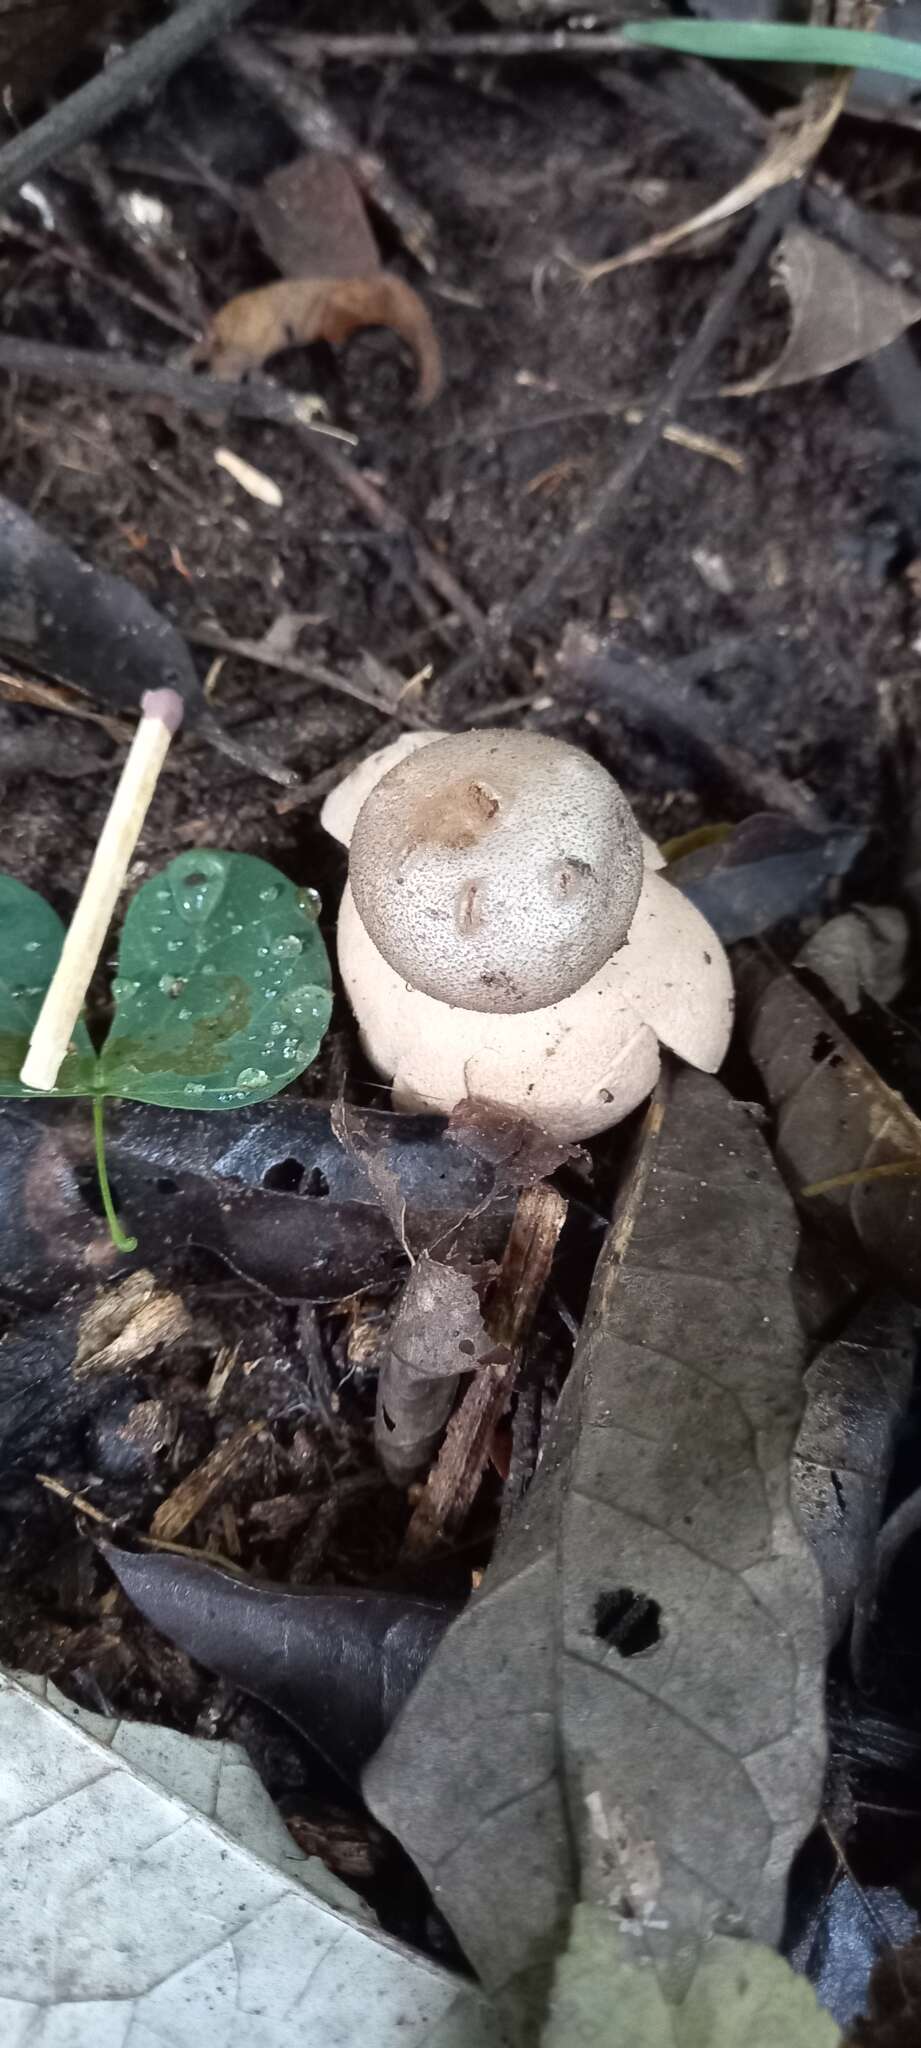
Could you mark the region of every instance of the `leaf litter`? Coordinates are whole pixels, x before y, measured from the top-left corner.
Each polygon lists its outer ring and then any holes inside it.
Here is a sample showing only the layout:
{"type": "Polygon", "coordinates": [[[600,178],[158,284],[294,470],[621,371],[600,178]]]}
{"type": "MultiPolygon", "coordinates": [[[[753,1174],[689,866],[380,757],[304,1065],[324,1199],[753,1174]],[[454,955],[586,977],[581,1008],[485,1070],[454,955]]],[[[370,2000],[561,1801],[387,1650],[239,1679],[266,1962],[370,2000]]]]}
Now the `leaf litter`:
{"type": "Polygon", "coordinates": [[[717,1082],[684,1070],[655,1096],[605,1252],[547,1450],[523,1507],[498,1545],[481,1589],[446,1637],[364,1779],[371,1810],[409,1846],[485,1984],[526,2030],[545,1997],[552,1956],[577,1898],[628,1917],[672,2004],[689,1998],[708,1937],[725,1920],[759,1940],[777,1940],[790,1856],[814,1817],[822,1775],[821,1689],[824,1647],[817,1569],[788,1508],[789,1457],[801,1407],[802,1342],[789,1288],[797,1232],[791,1205],[755,1125],[717,1082]]]}
{"type": "MultiPolygon", "coordinates": [[[[555,1902],[564,1920],[574,1898],[578,1901],[555,1963],[549,1948],[540,1955],[540,1998],[546,2011],[545,2040],[609,2039],[612,2002],[637,2041],[681,2044],[787,2043],[833,2038],[808,1993],[760,1943],[741,1931],[747,1924],[771,1940],[790,1853],[813,1806],[820,1745],[815,1717],[821,1636],[818,1589],[782,1499],[798,1390],[808,1353],[801,1343],[793,1366],[794,1332],[780,1278],[782,1242],[792,1260],[787,1209],[755,1124],[740,1105],[683,1075],[674,1086],[682,1114],[690,1118],[687,1156],[680,1158],[673,1100],[660,1130],[647,1131],[604,1256],[580,1347],[531,1490],[508,1523],[481,1592],[457,1627],[459,1655],[473,1640],[467,1622],[497,1608],[497,1586],[514,1614],[515,1568],[532,1544],[535,1577],[541,1577],[548,1520],[563,1564],[563,1585],[548,1597],[561,1605],[563,1650],[543,1611],[519,1646],[514,1621],[491,1639],[493,1667],[476,1697],[473,1665],[469,1689],[454,1700],[472,1699],[471,1723],[486,1702],[505,1744],[493,1761],[514,1803],[499,1815],[483,1861],[489,1882],[482,1908],[491,1910],[493,1927],[476,1927],[475,1944],[490,1937],[499,1945],[507,1920],[514,1935],[524,1901],[538,1903],[537,1923],[548,1920],[544,1849],[555,1838],[541,1808],[562,1812],[561,1845],[576,1843],[571,1885],[555,1902]],[[745,1792],[758,1789],[757,1751],[733,1750],[718,1783],[713,1759],[705,1754],[702,1782],[713,1784],[723,1862],[716,1910],[709,1890],[716,1845],[707,1835],[701,1797],[675,1821],[677,1764],[670,1759],[660,1810],[638,1812],[632,1801],[656,1803],[649,1733],[637,1730],[637,1701],[652,1723],[657,1715],[685,1713],[678,1743],[719,1738],[721,1719],[769,1717],[791,1675],[780,1616],[788,1605],[801,1666],[799,1736],[780,1739],[783,1766],[770,1789],[779,1802],[766,1814],[745,1792]],[[715,1391],[704,1383],[709,1358],[691,1357],[693,1329],[702,1329],[722,1372],[729,1345],[714,1258],[701,1257],[701,1178],[713,1183],[708,1117],[731,1126],[771,1220],[759,1231],[759,1254],[783,1307],[771,1295],[771,1328],[755,1327],[751,1273],[740,1274],[737,1235],[749,1244],[754,1234],[754,1187],[733,1184],[731,1208],[721,1224],[720,1280],[744,1304],[737,1331],[736,1379],[726,1376],[746,1428],[714,1430],[707,1446],[701,1412],[715,1391]],[[508,1729],[501,1727],[500,1667],[507,1659],[513,1679],[530,1643],[535,1672],[526,1707],[545,1699],[554,1730],[562,1729],[563,1783],[530,1783],[533,1858],[529,1864],[510,1815],[517,1803],[516,1745],[527,1713],[517,1711],[524,1687],[504,1693],[508,1729]],[[763,1639],[746,1660],[732,1644],[724,1657],[718,1618],[693,1577],[698,1565],[730,1575],[751,1592],[772,1571],[778,1583],[788,1571],[795,1590],[772,1587],[763,1639]],[[648,1414],[662,1385],[661,1359],[643,1390],[647,1328],[659,1342],[657,1316],[679,1324],[668,1354],[679,1383],[700,1379],[700,1410],[685,1424],[688,1401],[673,1403],[670,1386],[657,1414],[648,1414]],[[685,1500],[691,1471],[690,1523],[704,1528],[703,1559],[683,1560],[687,1587],[673,1568],[673,1550],[681,1550],[678,1508],[685,1500]],[[586,1469],[607,1482],[601,1449],[614,1442],[615,1503],[579,1491],[586,1469]],[[631,1733],[624,1758],[618,1755],[618,1715],[598,1703],[609,1680],[631,1733]],[[750,1524],[761,1512],[766,1549],[756,1565],[744,1562],[750,1524]],[[615,1366],[608,1361],[610,1299],[627,1300],[626,1332],[616,1316],[615,1366]],[[733,1934],[717,1933],[700,1943],[713,1911],[734,1910],[733,1934]],[[617,1525],[618,1538],[595,1545],[594,1518],[617,1525]],[[780,1369],[768,1401],[767,1348],[774,1344],[780,1369]],[[723,1524],[730,1563],[717,1556],[717,1519],[723,1524]],[[644,1525],[648,1493],[662,1527],[644,1525]],[[547,1687],[534,1646],[539,1642],[553,1682],[547,1687]],[[698,1298],[707,1287],[717,1302],[715,1318],[698,1298]],[[639,1182],[634,1233],[624,1227],[639,1182]],[[656,1925],[656,1903],[667,1900],[666,1928],[656,1925]],[[654,1567],[666,1589],[665,1602],[652,1591],[654,1567]],[[583,1597],[591,1579],[592,1610],[586,1620],[583,1597]],[[680,1286],[698,1289],[690,1311],[680,1286]],[[599,1409],[611,1386],[611,1418],[599,1409]],[[757,1454],[767,1453],[769,1485],[757,1454]],[[604,1583],[595,1585],[593,1570],[604,1568],[604,1583]]],[[[291,1569],[291,1536],[306,1567],[359,1588],[348,1624],[336,1617],[302,1697],[309,1700],[298,1726],[317,1716],[328,1728],[330,1701],[344,1720],[352,1702],[339,1670],[332,1681],[328,1658],[346,1664],[361,1633],[361,1602],[375,1600],[393,1564],[400,1584],[412,1583],[409,1508],[419,1513],[476,1398],[483,1406],[475,1455],[441,1530],[442,1552],[436,1552],[435,1582],[455,1584],[465,1595],[475,1558],[475,1578],[486,1564],[499,1476],[507,1469],[505,1364],[478,1360],[427,1486],[405,1499],[396,1489],[380,1489],[390,1501],[396,1532],[370,1572],[321,1536],[330,1528],[344,1461],[347,1487],[356,1476],[348,1461],[367,1455],[379,1360],[386,1355],[387,1333],[410,1311],[415,1274],[435,1270],[453,1299],[454,1318],[420,1315],[410,1329],[419,1356],[428,1356],[438,1382],[451,1387],[455,1360],[450,1331],[471,1329],[475,1348],[497,1333],[489,1327],[490,1273],[476,1262],[509,1254],[510,1196],[521,1188],[537,1213],[544,1209],[549,1250],[540,1318],[508,1364],[517,1371],[523,1362],[522,1413],[526,1394],[539,1418],[551,1418],[564,1368],[547,1334],[556,1318],[575,1334],[583,1303],[563,1258],[547,1281],[563,1203],[545,1176],[559,1174],[566,1191],[578,1190],[571,1207],[584,1233],[599,1238],[605,1222],[607,1192],[622,1172],[623,1133],[611,1149],[564,1157],[542,1133],[511,1125],[493,1105],[464,1104],[448,1134],[434,1119],[399,1118],[335,1100],[344,1069],[340,1043],[324,1061],[317,1100],[215,1110],[209,1119],[181,1119],[161,1098],[116,1111],[112,1120],[112,1176],[141,1219],[143,1247],[157,1274],[156,1294],[142,1298],[144,1270],[128,1275],[139,1286],[122,1332],[97,1329],[89,1352],[69,1340],[61,1349],[57,1388],[65,1377],[91,1402],[102,1389],[132,1400],[127,1420],[116,1413],[106,1434],[106,1417],[89,1415],[91,1441],[138,1451],[144,1432],[164,1450],[154,1491],[128,1511],[128,1526],[171,1532],[233,1558],[248,1554],[259,1530],[268,1557],[280,1573],[291,1569]],[[321,1401],[307,1426],[282,1409],[262,1412],[260,1388],[298,1329],[302,1336],[309,1399],[321,1401]],[[193,1383],[177,1379],[182,1422],[163,1416],[170,1403],[135,1378],[169,1355],[172,1328],[178,1356],[199,1345],[208,1377],[204,1403],[215,1428],[204,1432],[193,1383]],[[239,1354],[214,1353],[209,1301],[225,1304],[243,1296],[241,1320],[252,1340],[239,1354]],[[189,1247],[207,1248],[225,1262],[216,1269],[189,1255],[189,1247]],[[392,1300],[410,1257],[410,1278],[401,1308],[392,1300]],[[325,1497],[317,1510],[313,1492],[317,1459],[325,1497]],[[161,1288],[164,1267],[175,1267],[168,1291],[161,1288]],[[482,1300],[466,1291],[473,1271],[482,1300]],[[224,1389],[236,1387],[235,1403],[224,1405],[224,1389]]],[[[899,1304],[888,1319],[877,1303],[842,1325],[844,1289],[839,1293],[839,1323],[823,1338],[805,1381],[807,1409],[793,1465],[794,1507],[809,1526],[824,1572],[830,1634],[846,1626],[856,1584],[866,1583],[905,1407],[909,1327],[899,1304]]],[[[17,1303],[5,1343],[15,1363],[15,1337],[26,1347],[20,1359],[49,1365],[52,1316],[42,1321],[63,1279],[91,1287],[113,1270],[86,1196],[86,1151],[77,1114],[65,1103],[11,1103],[2,1110],[4,1200],[0,1234],[11,1257],[5,1271],[3,1310],[18,1290],[35,1304],[36,1324],[17,1303]]],[[[341,336],[333,332],[341,307],[366,311],[388,288],[361,195],[363,181],[357,154],[303,157],[237,199],[283,279],[257,312],[272,340],[280,331],[277,308],[294,306],[294,327],[280,320],[285,341],[341,336]],[[334,285],[334,298],[318,310],[317,295],[334,285]]],[[[789,816],[742,820],[696,865],[682,871],[689,892],[710,886],[727,938],[747,938],[835,903],[835,884],[861,849],[859,831],[826,824],[816,806],[800,830],[789,816]]],[[[214,1656],[229,1685],[264,1689],[289,1621],[269,1590],[215,1571],[202,1560],[121,1552],[167,1629],[192,1585],[200,1642],[220,1609],[214,1656]],[[250,1615],[260,1654],[245,1660],[250,1615]]],[[[821,312],[820,261],[804,287],[802,333],[810,331],[811,362],[822,350],[874,339],[872,293],[866,277],[853,286],[865,295],[853,319],[829,291],[836,307],[837,337],[808,328],[821,312]]],[[[722,707],[704,703],[699,758],[720,764],[736,802],[709,815],[736,817],[749,761],[720,747],[722,707]]],[[[377,1639],[362,1666],[373,1708],[348,1770],[354,1775],[382,1734],[374,1702],[381,1675],[389,1670],[377,1639]]],[[[785,759],[782,767],[765,769],[761,809],[787,798],[805,820],[812,800],[785,759]]],[[[845,1232],[847,1278],[855,1294],[867,1284],[866,1257],[882,1263],[882,1246],[863,1241],[850,1218],[845,1232]]],[[[88,1424],[64,1404],[62,1433],[75,1469],[68,1474],[87,1495],[81,1474],[81,1431],[88,1424]]],[[[686,733],[694,728],[690,700],[674,720],[673,768],[683,769],[678,795],[687,801],[686,733]]],[[[454,1633],[435,1629],[412,1669],[433,1673],[448,1654],[454,1633]]],[[[785,1050],[792,1064],[815,1018],[792,1006],[785,1050]]],[[[818,1242],[812,1224],[822,1197],[804,1196],[791,1171],[812,1247],[818,1242]]],[[[482,1756],[474,1754],[467,1818],[476,1826],[482,1756]]],[[[72,616],[53,657],[79,652],[72,616]]],[[[43,1425],[50,1432],[55,1395],[50,1372],[45,1381],[43,1425]]],[[[821,1132],[816,1128],[815,1177],[827,1181],[835,1162],[819,1158],[821,1132]]],[[[116,1291],[80,1297],[80,1314],[114,1300],[116,1291]]],[[[733,1066],[731,1085],[744,1093],[752,1087],[750,1068],[733,1066]]],[[[901,1280],[903,1239],[890,1248],[888,1272],[901,1280]]],[[[94,661],[106,673],[121,673],[99,656],[104,635],[82,672],[90,677],[94,661]]],[[[298,506],[287,472],[281,513],[298,506]]],[[[434,1769],[428,1776],[434,1812],[442,1791],[434,1769]]],[[[124,1075],[126,1030],[111,1072],[124,1075]]],[[[912,1163],[901,1157],[906,1173],[893,1192],[904,1199],[912,1163]]],[[[323,98],[313,81],[304,90],[322,114],[323,98]]],[[[440,1894],[451,1899],[460,1853],[440,1894]]],[[[470,1759],[470,1731],[460,1730],[461,1759],[470,1759]]],[[[827,1024],[837,1056],[841,1041],[831,1012],[827,1024]]],[[[662,710],[660,679],[646,689],[662,710]]],[[[54,924],[46,930],[49,958],[54,952],[54,924]]],[[[164,1006],[182,999],[160,988],[164,1006]]],[[[411,306],[404,338],[413,346],[411,306]]],[[[299,599],[313,622],[312,597],[299,599]]],[[[87,1040],[77,1056],[95,1059],[87,1040]]],[[[415,1712],[414,1699],[405,1708],[406,1726],[415,1712]]]]}

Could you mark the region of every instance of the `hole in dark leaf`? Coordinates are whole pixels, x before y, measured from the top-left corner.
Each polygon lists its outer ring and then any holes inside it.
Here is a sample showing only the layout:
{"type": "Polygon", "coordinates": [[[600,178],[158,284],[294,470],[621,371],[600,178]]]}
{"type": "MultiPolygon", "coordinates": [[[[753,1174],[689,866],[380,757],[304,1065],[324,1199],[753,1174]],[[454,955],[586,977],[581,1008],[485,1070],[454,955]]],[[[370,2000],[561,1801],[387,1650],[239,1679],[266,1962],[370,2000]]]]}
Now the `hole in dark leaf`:
{"type": "MultiPolygon", "coordinates": [[[[77,1176],[77,1184],[81,1198],[92,1214],[101,1220],[107,1219],[97,1178],[94,1170],[77,1176]]],[[[120,1197],[116,1182],[110,1181],[110,1189],[114,1207],[117,1213],[120,1208],[120,1197]]]]}
{"type": "Polygon", "coordinates": [[[178,1182],[170,1176],[162,1176],[157,1178],[156,1183],[157,1192],[165,1196],[172,1196],[179,1192],[178,1182]]]}
{"type": "Polygon", "coordinates": [[[186,884],[194,886],[206,884],[208,877],[203,873],[197,870],[188,872],[184,878],[186,884]]]}
{"type": "Polygon", "coordinates": [[[262,1184],[265,1188],[279,1192],[297,1194],[301,1189],[305,1174],[305,1168],[302,1162],[292,1155],[268,1167],[262,1178],[262,1184]]]}
{"type": "Polygon", "coordinates": [[[304,1192],[306,1196],[316,1199],[328,1197],[330,1191],[327,1178],[319,1167],[314,1167],[308,1176],[304,1188],[304,1192]]]}
{"type": "Polygon", "coordinates": [[[599,1593],[595,1605],[594,1630],[597,1637],[615,1648],[622,1657],[629,1658],[654,1648],[661,1640],[659,1602],[626,1586],[599,1593]]]}
{"type": "Polygon", "coordinates": [[[464,1338],[459,1341],[459,1351],[464,1355],[469,1357],[475,1355],[475,1345],[472,1339],[468,1338],[464,1338]]]}
{"type": "Polygon", "coordinates": [[[390,1433],[395,1429],[395,1423],[393,1419],[386,1409],[382,1407],[381,1412],[382,1418],[386,1428],[390,1433]]]}
{"type": "Polygon", "coordinates": [[[813,1043],[811,1057],[813,1062],[818,1064],[825,1060],[834,1050],[835,1041],[827,1031],[819,1031],[813,1043]]]}

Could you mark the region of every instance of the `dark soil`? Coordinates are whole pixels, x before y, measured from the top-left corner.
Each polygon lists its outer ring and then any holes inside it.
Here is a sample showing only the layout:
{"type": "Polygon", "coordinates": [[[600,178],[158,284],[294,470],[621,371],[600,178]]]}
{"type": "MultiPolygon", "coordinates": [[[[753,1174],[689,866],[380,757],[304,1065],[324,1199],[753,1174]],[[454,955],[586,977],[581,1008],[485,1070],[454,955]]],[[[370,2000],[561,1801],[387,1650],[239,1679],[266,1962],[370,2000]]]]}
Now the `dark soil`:
{"type": "MultiPolygon", "coordinates": [[[[551,553],[632,433],[623,411],[654,393],[725,272],[736,235],[581,289],[572,263],[595,261],[708,201],[727,181],[708,137],[623,86],[656,73],[636,60],[607,82],[569,65],[329,67],[323,86],[362,143],[377,150],[436,224],[438,269],[429,282],[377,219],[384,256],[424,292],[445,349],[445,393],[427,413],[413,411],[411,371],[394,336],[367,333],[336,357],[322,346],[273,363],[278,377],[322,397],[386,499],[423,533],[484,613],[508,601],[551,553]]],[[[446,723],[474,722],[507,698],[535,699],[525,716],[590,748],[621,778],[645,825],[664,838],[747,810],[746,794],[624,723],[613,705],[571,700],[554,657],[566,621],[617,631],[624,646],[666,662],[737,634],[758,652],[701,684],[728,741],[809,788],[832,818],[873,826],[879,875],[898,860],[904,772],[914,747],[919,585],[909,575],[917,548],[887,429],[863,373],[844,373],[774,397],[689,402],[681,424],[721,445],[739,464],[663,441],[608,529],[588,548],[555,607],[521,640],[505,673],[487,661],[446,708],[446,723]]],[[[384,1581],[392,1576],[408,1507],[371,1474],[367,1419],[386,1300],[322,1311],[322,1340],[339,1414],[325,1417],[290,1309],[253,1294],[206,1256],[189,1252],[180,1278],[195,1337],[115,1382],[64,1459],[50,1425],[0,1499],[6,1533],[0,1632],[3,1659],[50,1673],[90,1705],[237,1735],[255,1745],[273,1788],[293,1800],[305,1836],[335,1808],[355,1874],[354,1813],[297,1744],[137,1622],[96,1557],[89,1528],[35,1478],[47,1470],[124,1527],[144,1530],[161,1497],[246,1419],[267,1423],[241,1479],[182,1539],[288,1583],[384,1581]],[[295,1529],[258,1507],[306,1491],[316,1505],[295,1529]],[[149,1402],[162,1406],[160,1435],[147,1430],[149,1402]]],[[[407,678],[468,649],[469,630],[440,607],[435,631],[405,588],[412,550],[375,530],[287,430],[55,388],[34,378],[5,381],[0,419],[4,490],[95,563],[129,577],[185,631],[259,638],[286,611],[307,615],[298,650],[352,675],[368,651],[407,678]],[[280,485],[282,510],[256,503],[214,463],[225,443],[280,485]]],[[[257,181],[295,151],[290,136],[212,57],[191,68],[146,113],[122,122],[98,147],[115,194],[150,194],[169,210],[156,260],[209,310],[273,271],[225,187],[257,181]]],[[[36,209],[15,207],[31,241],[0,237],[2,325],[18,335],[172,361],[184,341],[109,283],[154,295],[145,249],[101,212],[85,167],[41,180],[61,232],[46,235],[36,209]],[[94,272],[67,263],[76,236],[94,272]]],[[[0,707],[0,778],[5,735],[35,738],[35,765],[4,777],[2,865],[68,910],[104,815],[119,751],[98,729],[40,709],[0,707]]],[[[330,937],[344,864],[318,827],[319,800],[288,809],[278,791],[190,737],[176,747],[142,841],[133,881],[190,843],[258,852],[322,892],[330,937]]],[[[213,684],[220,716],[309,780],[376,736],[376,712],[231,655],[213,684]]],[[[784,332],[782,298],[760,279],[709,378],[710,391],[775,353],[784,332]]],[[[308,1086],[371,1099],[345,1017],[308,1086]]],[[[839,145],[853,196],[873,186],[881,143],[855,129],[839,145]]],[[[456,1594],[484,1555],[491,1508],[439,1585],[456,1594]]],[[[336,11],[335,27],[375,26],[372,5],[336,11]]],[[[394,1921],[426,1939],[424,1909],[394,1921]]],[[[888,141],[887,175],[911,145],[888,141]]]]}

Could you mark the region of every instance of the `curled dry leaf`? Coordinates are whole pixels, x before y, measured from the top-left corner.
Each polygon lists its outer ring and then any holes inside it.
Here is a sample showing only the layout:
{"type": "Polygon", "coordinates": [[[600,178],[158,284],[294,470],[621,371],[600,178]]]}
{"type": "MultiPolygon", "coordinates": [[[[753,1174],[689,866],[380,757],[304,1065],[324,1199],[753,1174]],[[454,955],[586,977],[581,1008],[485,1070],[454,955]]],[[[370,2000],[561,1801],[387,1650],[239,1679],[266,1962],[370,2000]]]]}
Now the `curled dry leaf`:
{"type": "Polygon", "coordinates": [[[382,1592],[345,1589],[293,1592],[283,1587],[259,1585],[188,1557],[147,1552],[138,1554],[106,1544],[103,1552],[126,1593],[147,1619],[192,1657],[284,1716],[347,1778],[354,1779],[364,1761],[372,1755],[456,1612],[447,1603],[382,1592]]]}
{"type": "Polygon", "coordinates": [[[495,1355],[495,1347],[484,1326],[478,1296],[471,1276],[423,1253],[409,1273],[391,1330],[388,1353],[379,1377],[375,1423],[375,1443],[381,1463],[394,1485],[405,1485],[427,1467],[451,1410],[461,1376],[495,1355]]]}
{"type": "Polygon", "coordinates": [[[232,380],[256,369],[280,350],[321,341],[338,347],[360,329],[376,326],[391,328],[412,350],[418,373],[416,401],[421,408],[433,402],[442,385],[441,348],[429,314],[419,295],[401,278],[385,271],[366,277],[284,279],[237,296],[216,314],[195,356],[208,361],[215,376],[232,380]]]}
{"type": "Polygon", "coordinates": [[[782,113],[774,123],[766,149],[745,177],[716,201],[684,221],[658,233],[630,249],[582,271],[583,282],[589,284],[624,267],[657,258],[686,240],[725,223],[778,187],[804,176],[827,138],[843,106],[851,74],[836,71],[808,90],[795,110],[782,113]]]}
{"type": "Polygon", "coordinates": [[[777,1161],[792,1192],[809,1216],[853,1250],[856,1243],[870,1261],[915,1301],[921,1300],[921,1123],[900,1094],[889,1088],[817,999],[764,947],[744,946],[734,956],[736,987],[748,1048],[774,1111],[777,1161]]]}
{"type": "Polygon", "coordinates": [[[519,2040],[534,2042],[551,1962],[579,1895],[632,1921],[637,1949],[675,2007],[687,1998],[712,1933],[726,1924],[770,1943],[780,1935],[790,1857],[814,1816],[822,1775],[821,1702],[824,1649],[818,1571],[788,1507],[788,1465],[801,1402],[801,1339],[789,1288],[797,1232],[792,1206],[754,1122],[714,1079],[684,1068],[655,1095],[598,1269],[571,1373],[537,1477],[497,1547],[481,1588],[439,1647],[363,1780],[371,1808],[415,1856],[486,1987],[502,1998],[519,2040]]]}
{"type": "Polygon", "coordinates": [[[921,317],[921,300],[901,284],[884,279],[859,260],[858,256],[797,223],[786,230],[779,247],[776,267],[791,302],[791,332],[779,358],[770,366],[750,377],[723,387],[722,396],[749,396],[819,377],[873,355],[893,342],[921,317]]]}

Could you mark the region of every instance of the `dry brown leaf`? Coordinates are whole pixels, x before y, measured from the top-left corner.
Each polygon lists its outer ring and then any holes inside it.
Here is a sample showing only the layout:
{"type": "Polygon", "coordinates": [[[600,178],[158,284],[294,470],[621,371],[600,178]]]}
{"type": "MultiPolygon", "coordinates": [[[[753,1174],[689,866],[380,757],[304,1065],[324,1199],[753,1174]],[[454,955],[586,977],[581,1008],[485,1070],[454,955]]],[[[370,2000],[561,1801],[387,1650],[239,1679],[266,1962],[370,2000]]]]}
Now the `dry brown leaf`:
{"type": "Polygon", "coordinates": [[[822,376],[869,356],[890,344],[921,317],[921,301],[900,284],[888,281],[860,262],[854,254],[806,228],[795,224],[786,230],[777,252],[777,269],[790,299],[792,319],[790,334],[778,360],[753,376],[722,388],[722,396],[748,396],[822,376]]]}
{"type": "Polygon", "coordinates": [[[795,111],[784,113],[776,119],[765,152],[745,177],[718,200],[691,217],[615,256],[582,271],[582,280],[586,285],[625,267],[657,258],[688,238],[723,223],[776,188],[806,174],[830,133],[846,100],[851,72],[835,72],[808,91],[795,111]]]}
{"type": "Polygon", "coordinates": [[[380,272],[380,257],[358,185],[348,164],[341,158],[319,150],[303,154],[270,175],[248,201],[249,216],[267,254],[282,275],[289,278],[352,278],[370,276],[380,272]]]}
{"type": "Polygon", "coordinates": [[[426,306],[411,286],[392,273],[382,272],[371,277],[287,279],[238,295],[216,314],[195,358],[208,361],[215,376],[230,380],[261,367],[268,358],[286,348],[322,341],[340,346],[361,328],[387,326],[405,342],[415,356],[418,378],[416,401],[420,407],[430,405],[442,386],[442,363],[440,346],[426,306]]]}

